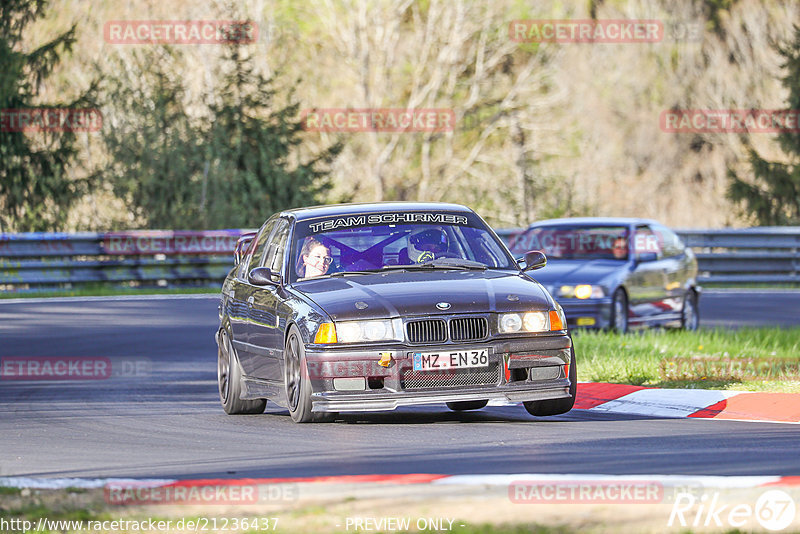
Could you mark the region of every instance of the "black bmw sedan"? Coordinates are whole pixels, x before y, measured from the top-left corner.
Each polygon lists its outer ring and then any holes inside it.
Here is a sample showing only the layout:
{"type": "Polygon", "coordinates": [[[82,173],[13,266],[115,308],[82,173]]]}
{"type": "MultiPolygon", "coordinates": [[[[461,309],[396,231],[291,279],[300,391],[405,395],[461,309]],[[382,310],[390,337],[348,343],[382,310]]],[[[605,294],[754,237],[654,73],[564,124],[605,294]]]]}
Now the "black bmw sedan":
{"type": "Polygon", "coordinates": [[[338,412],[389,410],[404,406],[444,403],[452,410],[479,409],[487,405],[523,404],[529,413],[539,416],[561,414],[573,408],[577,382],[575,357],[564,313],[548,292],[527,273],[547,263],[542,252],[527,253],[523,270],[499,238],[475,212],[461,205],[436,203],[376,203],[326,206],[289,210],[271,216],[256,233],[242,238],[236,252],[236,264],[223,283],[217,334],[219,395],[224,409],[229,414],[262,413],[268,400],[286,408],[295,422],[332,420],[338,412]]]}
{"type": "Polygon", "coordinates": [[[509,245],[512,252],[520,256],[530,250],[541,250],[548,256],[547,266],[536,273],[535,278],[546,287],[563,307],[570,327],[613,329],[625,333],[629,328],[659,325],[696,330],[699,323],[699,298],[701,290],[697,283],[697,262],[691,249],[685,246],[673,231],[652,220],[633,218],[600,218],[589,217],[556,219],[536,222],[526,230],[512,237],[509,245]]]}

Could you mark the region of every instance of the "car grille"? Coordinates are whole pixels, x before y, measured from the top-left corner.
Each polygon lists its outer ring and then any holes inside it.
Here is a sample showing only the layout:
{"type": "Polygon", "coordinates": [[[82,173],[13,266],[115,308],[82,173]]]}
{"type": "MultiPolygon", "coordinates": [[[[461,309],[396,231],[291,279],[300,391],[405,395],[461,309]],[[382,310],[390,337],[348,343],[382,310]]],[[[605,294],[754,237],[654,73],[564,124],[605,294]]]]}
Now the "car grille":
{"type": "Polygon", "coordinates": [[[496,385],[500,382],[499,366],[497,362],[492,362],[488,368],[474,369],[459,369],[422,372],[409,369],[402,373],[401,385],[405,390],[415,389],[486,385],[496,385]]]}
{"type": "Polygon", "coordinates": [[[442,342],[447,339],[446,324],[444,320],[437,319],[433,320],[426,320],[414,321],[407,323],[406,328],[408,340],[413,343],[421,343],[442,342]]]}
{"type": "MultiPolygon", "coordinates": [[[[448,340],[448,326],[444,319],[430,319],[426,320],[411,321],[406,324],[406,330],[408,341],[412,343],[440,343],[448,340]]],[[[449,320],[449,339],[455,342],[461,342],[481,340],[487,337],[488,331],[488,324],[485,317],[465,317],[449,320]]]]}

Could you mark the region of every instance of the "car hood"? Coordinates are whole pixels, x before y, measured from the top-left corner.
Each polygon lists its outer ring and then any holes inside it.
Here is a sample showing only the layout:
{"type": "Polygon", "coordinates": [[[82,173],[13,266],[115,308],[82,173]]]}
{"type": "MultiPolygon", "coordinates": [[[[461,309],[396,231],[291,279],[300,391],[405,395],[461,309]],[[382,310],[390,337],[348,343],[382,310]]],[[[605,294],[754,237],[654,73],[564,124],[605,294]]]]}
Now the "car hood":
{"type": "Polygon", "coordinates": [[[336,277],[305,281],[296,285],[295,289],[305,294],[335,320],[365,319],[380,317],[401,317],[500,311],[548,310],[551,306],[548,295],[541,285],[518,273],[505,271],[444,271],[416,272],[394,272],[336,277]],[[437,309],[437,303],[447,302],[451,306],[445,310],[437,309]]]}
{"type": "Polygon", "coordinates": [[[629,263],[620,261],[601,259],[594,260],[549,260],[546,266],[531,275],[544,286],[552,286],[556,284],[599,284],[614,276],[627,272],[629,263]]]}

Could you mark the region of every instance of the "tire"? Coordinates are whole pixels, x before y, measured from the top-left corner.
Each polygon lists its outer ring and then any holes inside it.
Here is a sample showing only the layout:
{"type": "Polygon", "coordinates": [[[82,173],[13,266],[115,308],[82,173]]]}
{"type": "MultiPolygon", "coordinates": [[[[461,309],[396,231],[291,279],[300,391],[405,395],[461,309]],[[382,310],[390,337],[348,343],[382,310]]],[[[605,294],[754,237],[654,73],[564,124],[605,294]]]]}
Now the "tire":
{"type": "Polygon", "coordinates": [[[484,408],[488,404],[488,400],[478,400],[476,401],[466,401],[448,402],[446,403],[448,408],[453,411],[457,411],[476,410],[484,408]]]}
{"type": "Polygon", "coordinates": [[[574,346],[571,350],[569,377],[570,382],[569,391],[571,397],[538,401],[532,401],[524,402],[523,404],[528,413],[536,417],[558,415],[569,412],[573,407],[575,402],[577,390],[577,373],[574,346]]]}
{"type": "Polygon", "coordinates": [[[242,379],[241,368],[227,330],[222,330],[219,336],[218,361],[218,387],[221,403],[225,412],[230,415],[243,414],[259,414],[263,412],[266,406],[266,400],[262,399],[252,400],[242,400],[240,396],[242,392],[242,379]]]}
{"type": "Polygon", "coordinates": [[[623,334],[628,333],[628,299],[625,290],[621,288],[617,288],[613,294],[611,312],[610,329],[618,333],[623,334]]]}
{"type": "Polygon", "coordinates": [[[697,293],[693,290],[689,290],[685,296],[681,313],[681,330],[696,331],[699,326],[700,314],[699,316],[698,298],[697,293]]]}
{"type": "Polygon", "coordinates": [[[312,413],[311,385],[307,369],[304,344],[297,328],[292,325],[288,335],[284,352],[284,382],[289,413],[293,421],[297,423],[322,422],[330,422],[334,420],[337,414],[336,412],[322,412],[312,413]]]}

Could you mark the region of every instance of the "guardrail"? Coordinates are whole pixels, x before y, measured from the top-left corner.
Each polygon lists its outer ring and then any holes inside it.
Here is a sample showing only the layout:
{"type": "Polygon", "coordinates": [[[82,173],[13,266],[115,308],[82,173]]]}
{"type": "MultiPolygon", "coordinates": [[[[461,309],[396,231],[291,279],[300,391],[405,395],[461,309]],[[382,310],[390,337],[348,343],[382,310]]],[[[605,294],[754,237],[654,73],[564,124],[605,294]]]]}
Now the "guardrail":
{"type": "MultiPolygon", "coordinates": [[[[762,227],[739,229],[701,230],[675,230],[684,242],[695,251],[698,262],[699,274],[698,278],[701,283],[746,284],[800,284],[800,227],[794,227],[762,227]]],[[[496,232],[507,244],[512,236],[525,229],[501,229],[496,232]]]]}
{"type": "MultiPolygon", "coordinates": [[[[135,286],[212,286],[220,283],[233,265],[232,255],[238,237],[251,230],[234,229],[214,231],[141,231],[98,233],[40,233],[0,234],[0,291],[32,291],[68,288],[90,283],[135,286]]],[[[677,230],[678,235],[697,252],[701,283],[750,284],[775,284],[800,283],[800,227],[768,227],[730,230],[677,230]]],[[[497,233],[506,241],[523,229],[499,229],[497,233]]]]}
{"type": "Polygon", "coordinates": [[[231,268],[233,261],[232,255],[238,237],[248,230],[221,230],[217,231],[142,231],[99,233],[38,233],[0,234],[0,289],[15,291],[46,290],[65,288],[88,283],[125,285],[132,286],[207,285],[220,282],[231,268]]]}

